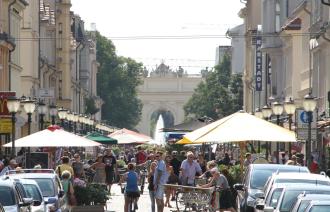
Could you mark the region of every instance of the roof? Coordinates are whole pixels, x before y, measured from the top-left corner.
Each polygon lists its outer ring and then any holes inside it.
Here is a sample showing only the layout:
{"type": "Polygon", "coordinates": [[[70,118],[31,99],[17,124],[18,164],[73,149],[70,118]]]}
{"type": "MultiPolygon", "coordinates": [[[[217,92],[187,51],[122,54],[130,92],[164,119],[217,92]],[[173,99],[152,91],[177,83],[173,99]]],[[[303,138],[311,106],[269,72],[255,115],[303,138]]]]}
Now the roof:
{"type": "Polygon", "coordinates": [[[182,132],[190,132],[200,128],[208,124],[207,122],[203,122],[198,120],[191,120],[191,121],[183,123],[181,123],[170,128],[163,128],[162,131],[165,132],[181,131],[182,132]]]}
{"type": "Polygon", "coordinates": [[[275,173],[273,176],[273,178],[278,179],[308,179],[321,180],[325,180],[330,181],[330,179],[327,177],[323,175],[318,174],[306,173],[297,172],[296,174],[291,172],[289,173],[285,172],[281,172],[279,173],[275,173]]]}
{"type": "Polygon", "coordinates": [[[297,170],[297,172],[309,172],[308,168],[307,167],[299,166],[286,165],[278,164],[250,164],[249,167],[250,165],[252,169],[263,169],[280,170],[278,171],[285,170],[297,170]]]}
{"type": "Polygon", "coordinates": [[[3,186],[12,187],[14,182],[13,180],[7,177],[4,177],[0,178],[0,186],[3,186]]]}
{"type": "Polygon", "coordinates": [[[18,174],[14,174],[10,175],[10,177],[19,179],[23,178],[24,179],[28,178],[29,179],[38,178],[40,179],[45,178],[43,179],[47,178],[51,179],[55,178],[56,174],[44,173],[16,173],[18,174]]]}
{"type": "Polygon", "coordinates": [[[329,194],[300,194],[298,197],[299,199],[304,200],[321,200],[319,199],[323,200],[324,199],[329,200],[329,194]]]}
{"type": "Polygon", "coordinates": [[[298,183],[300,184],[290,184],[284,185],[286,184],[281,184],[279,185],[283,185],[285,190],[303,190],[301,191],[308,190],[319,190],[317,191],[323,190],[330,191],[330,186],[323,185],[307,184],[302,184],[298,183]]]}

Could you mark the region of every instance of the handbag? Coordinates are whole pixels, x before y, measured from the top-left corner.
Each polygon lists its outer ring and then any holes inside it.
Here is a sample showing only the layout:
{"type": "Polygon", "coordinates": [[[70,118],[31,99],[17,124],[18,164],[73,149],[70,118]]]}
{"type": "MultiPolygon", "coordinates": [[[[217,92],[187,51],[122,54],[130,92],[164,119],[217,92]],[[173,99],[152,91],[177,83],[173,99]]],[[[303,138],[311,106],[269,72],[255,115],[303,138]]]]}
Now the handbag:
{"type": "Polygon", "coordinates": [[[68,203],[70,206],[74,206],[77,205],[77,201],[73,192],[71,192],[73,189],[71,182],[69,182],[69,186],[67,194],[68,196],[68,203]],[[70,189],[71,187],[72,189],[72,190],[70,189]]]}

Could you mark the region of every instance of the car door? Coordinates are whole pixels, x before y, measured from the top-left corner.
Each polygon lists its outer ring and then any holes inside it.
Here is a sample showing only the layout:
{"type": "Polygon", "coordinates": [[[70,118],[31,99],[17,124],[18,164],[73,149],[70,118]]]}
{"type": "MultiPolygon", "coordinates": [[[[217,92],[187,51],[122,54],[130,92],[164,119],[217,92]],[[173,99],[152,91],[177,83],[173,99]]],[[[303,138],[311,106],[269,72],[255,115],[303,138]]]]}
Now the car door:
{"type": "Polygon", "coordinates": [[[243,190],[237,190],[237,207],[240,208],[244,208],[244,206],[246,199],[247,188],[250,171],[250,167],[249,167],[246,172],[243,178],[242,182],[243,186],[243,190]]]}
{"type": "Polygon", "coordinates": [[[19,212],[29,212],[30,210],[30,206],[19,206],[20,203],[23,203],[23,197],[24,199],[23,194],[24,196],[22,188],[16,183],[14,187],[15,196],[17,197],[18,203],[17,205],[18,209],[19,212]]]}

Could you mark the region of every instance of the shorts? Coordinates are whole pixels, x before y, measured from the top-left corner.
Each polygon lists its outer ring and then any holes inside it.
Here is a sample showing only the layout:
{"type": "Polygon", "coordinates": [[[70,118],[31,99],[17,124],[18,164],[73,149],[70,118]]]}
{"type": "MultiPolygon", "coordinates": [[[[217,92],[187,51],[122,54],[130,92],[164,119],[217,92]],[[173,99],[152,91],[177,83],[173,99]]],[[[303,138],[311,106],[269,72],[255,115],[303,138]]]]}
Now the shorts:
{"type": "Polygon", "coordinates": [[[138,191],[133,191],[135,192],[129,191],[128,190],[125,194],[126,197],[132,198],[136,198],[140,197],[140,192],[138,191]]]}
{"type": "Polygon", "coordinates": [[[109,184],[113,184],[114,180],[114,171],[106,171],[106,183],[109,184]]]}
{"type": "Polygon", "coordinates": [[[164,185],[159,185],[158,184],[157,189],[155,192],[155,199],[163,199],[164,197],[164,185]]]}

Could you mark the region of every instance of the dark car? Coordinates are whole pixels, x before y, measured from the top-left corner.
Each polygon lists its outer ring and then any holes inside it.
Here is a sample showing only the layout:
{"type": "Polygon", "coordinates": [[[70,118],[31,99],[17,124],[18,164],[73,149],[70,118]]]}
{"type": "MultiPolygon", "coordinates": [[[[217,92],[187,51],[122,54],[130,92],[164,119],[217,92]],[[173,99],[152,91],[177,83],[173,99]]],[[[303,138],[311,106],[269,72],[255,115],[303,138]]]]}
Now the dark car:
{"type": "Polygon", "coordinates": [[[234,189],[238,192],[236,200],[237,211],[248,212],[253,212],[257,197],[258,199],[263,193],[263,188],[266,182],[271,175],[276,172],[301,172],[308,173],[309,171],[307,167],[296,166],[292,166],[279,164],[250,164],[247,168],[243,179],[242,184],[235,184],[234,189]]]}

